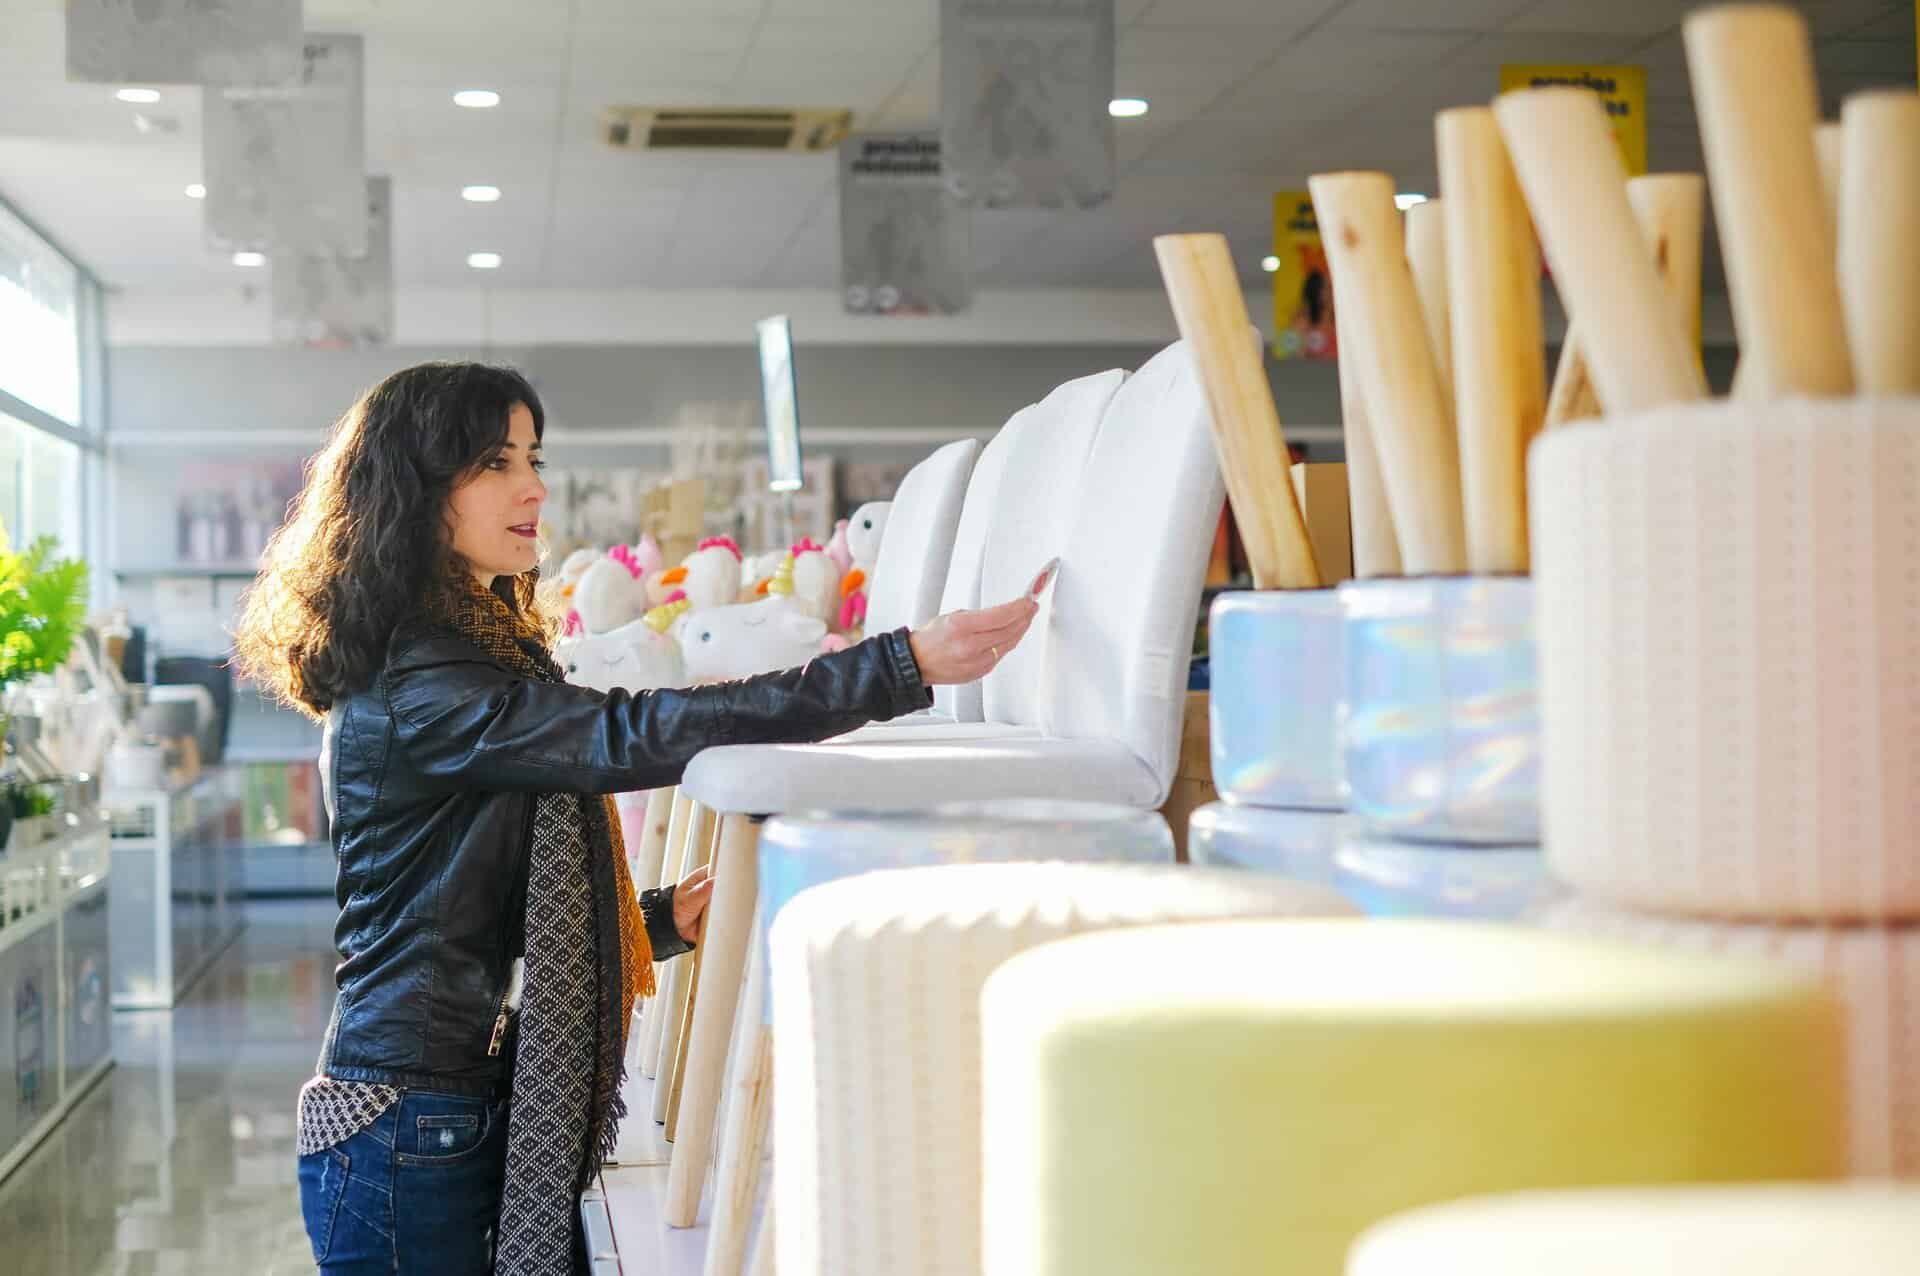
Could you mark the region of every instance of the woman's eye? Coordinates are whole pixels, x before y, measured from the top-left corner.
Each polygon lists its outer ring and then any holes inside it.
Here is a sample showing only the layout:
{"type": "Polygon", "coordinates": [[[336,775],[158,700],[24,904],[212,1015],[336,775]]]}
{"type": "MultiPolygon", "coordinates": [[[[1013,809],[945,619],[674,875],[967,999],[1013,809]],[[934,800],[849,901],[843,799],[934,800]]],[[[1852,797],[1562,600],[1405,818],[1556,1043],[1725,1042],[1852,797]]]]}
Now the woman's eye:
{"type": "Polygon", "coordinates": [[[531,462],[532,468],[537,472],[542,471],[547,467],[548,463],[541,459],[536,459],[531,462]]]}
{"type": "Polygon", "coordinates": [[[504,457],[494,457],[486,463],[486,469],[495,471],[504,470],[507,463],[504,457]]]}

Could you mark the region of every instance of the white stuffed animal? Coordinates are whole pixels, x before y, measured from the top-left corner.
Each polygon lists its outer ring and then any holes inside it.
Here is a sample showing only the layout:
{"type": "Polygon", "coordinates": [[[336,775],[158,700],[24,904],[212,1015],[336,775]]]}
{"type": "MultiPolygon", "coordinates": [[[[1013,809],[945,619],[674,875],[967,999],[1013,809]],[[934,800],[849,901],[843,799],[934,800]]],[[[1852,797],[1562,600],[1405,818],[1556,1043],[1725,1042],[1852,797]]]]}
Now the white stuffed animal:
{"type": "Polygon", "coordinates": [[[801,611],[789,597],[771,597],[755,602],[689,612],[675,624],[687,676],[692,683],[725,681],[796,667],[817,655],[827,631],[826,623],[801,611]]]}
{"type": "Polygon", "coordinates": [[[685,673],[678,642],[643,620],[636,620],[612,631],[570,640],[560,657],[568,682],[606,692],[618,687],[633,692],[685,685],[685,673]]]}
{"type": "Polygon", "coordinates": [[[891,508],[891,501],[867,502],[855,510],[848,527],[847,542],[854,570],[861,571],[869,584],[878,559],[885,527],[891,508]]]}
{"type": "Polygon", "coordinates": [[[659,580],[675,589],[685,593],[693,611],[698,612],[733,603],[739,594],[744,561],[737,545],[731,538],[720,537],[703,541],[696,550],[685,558],[680,566],[667,572],[659,580]]]}
{"type": "Polygon", "coordinates": [[[574,551],[565,558],[558,572],[558,579],[563,597],[570,597],[573,588],[590,565],[601,557],[600,550],[593,548],[582,548],[574,551]]]}
{"type": "Polygon", "coordinates": [[[839,611],[841,574],[825,550],[809,539],[794,545],[791,578],[793,600],[805,613],[830,623],[839,611]]]}
{"type": "Polygon", "coordinates": [[[609,633],[636,620],[647,610],[648,598],[642,579],[634,573],[628,562],[608,554],[588,566],[574,587],[571,602],[586,635],[609,633]]]}

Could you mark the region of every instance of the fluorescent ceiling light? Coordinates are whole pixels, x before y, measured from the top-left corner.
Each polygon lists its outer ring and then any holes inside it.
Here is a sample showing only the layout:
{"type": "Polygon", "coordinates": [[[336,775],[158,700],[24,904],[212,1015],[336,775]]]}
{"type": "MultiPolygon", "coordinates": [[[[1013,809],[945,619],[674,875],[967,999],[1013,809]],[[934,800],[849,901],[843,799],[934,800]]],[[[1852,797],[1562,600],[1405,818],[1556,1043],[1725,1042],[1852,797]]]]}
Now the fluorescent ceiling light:
{"type": "Polygon", "coordinates": [[[461,194],[463,199],[469,202],[485,203],[494,202],[501,198],[501,190],[497,186],[483,185],[469,185],[462,188],[461,194]]]}
{"type": "Polygon", "coordinates": [[[256,267],[263,266],[266,261],[265,255],[259,252],[249,251],[241,251],[233,253],[232,260],[234,265],[245,267],[256,267]]]}
{"type": "Polygon", "coordinates": [[[1262,259],[1261,266],[1264,271],[1270,273],[1278,272],[1280,264],[1280,260],[1278,256],[1272,255],[1268,255],[1262,259]]]}
{"type": "Polygon", "coordinates": [[[194,183],[185,187],[185,193],[188,198],[195,199],[204,199],[208,193],[204,184],[194,183]]]}
{"type": "Polygon", "coordinates": [[[1148,113],[1149,105],[1147,100],[1140,98],[1117,98],[1110,101],[1109,110],[1111,116],[1119,118],[1130,118],[1142,116],[1148,113]]]}
{"type": "Polygon", "coordinates": [[[1404,211],[1415,205],[1426,202],[1429,197],[1420,193],[1404,192],[1395,195],[1395,204],[1398,210],[1404,211]]]}
{"type": "Polygon", "coordinates": [[[116,91],[115,98],[122,102],[137,104],[151,104],[158,103],[161,99],[161,95],[157,90],[142,88],[124,88],[116,91]]]}
{"type": "Polygon", "coordinates": [[[458,90],[452,97],[456,104],[463,107],[478,109],[497,106],[501,97],[496,91],[480,89],[458,90]]]}
{"type": "Polygon", "coordinates": [[[466,264],[475,269],[497,269],[501,264],[501,255],[493,252],[473,252],[468,255],[466,264]]]}

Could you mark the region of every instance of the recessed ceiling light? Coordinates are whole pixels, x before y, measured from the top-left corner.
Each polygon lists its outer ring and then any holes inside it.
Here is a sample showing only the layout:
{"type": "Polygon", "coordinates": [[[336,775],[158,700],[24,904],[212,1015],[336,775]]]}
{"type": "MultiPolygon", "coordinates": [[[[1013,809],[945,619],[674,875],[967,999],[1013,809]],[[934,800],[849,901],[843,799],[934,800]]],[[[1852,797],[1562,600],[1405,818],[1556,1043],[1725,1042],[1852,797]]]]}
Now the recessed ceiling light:
{"type": "Polygon", "coordinates": [[[265,255],[259,252],[251,251],[241,251],[233,253],[232,260],[234,265],[245,267],[259,267],[264,265],[266,261],[265,255]]]}
{"type": "Polygon", "coordinates": [[[1111,116],[1119,118],[1130,118],[1142,116],[1148,113],[1149,105],[1147,100],[1140,98],[1117,98],[1110,101],[1109,110],[1111,116]]]}
{"type": "Polygon", "coordinates": [[[185,193],[188,198],[195,199],[204,199],[208,193],[204,184],[194,183],[185,187],[185,193]]]}
{"type": "Polygon", "coordinates": [[[470,202],[488,203],[498,201],[502,195],[499,187],[490,185],[469,185],[462,188],[461,194],[463,199],[470,202]]]}
{"type": "Polygon", "coordinates": [[[1405,192],[1396,194],[1395,199],[1396,206],[1399,210],[1404,211],[1415,205],[1426,202],[1429,197],[1420,193],[1405,192]]]}
{"type": "Polygon", "coordinates": [[[497,269],[501,264],[501,255],[493,252],[473,252],[468,255],[466,264],[475,269],[497,269]]]}
{"type": "Polygon", "coordinates": [[[142,88],[124,88],[116,91],[115,97],[118,101],[135,104],[149,104],[158,103],[161,99],[161,95],[157,90],[142,88]]]}
{"type": "Polygon", "coordinates": [[[1279,257],[1275,255],[1268,255],[1262,259],[1261,265],[1263,270],[1268,273],[1274,273],[1279,269],[1280,263],[1279,257]]]}
{"type": "Polygon", "coordinates": [[[500,96],[496,91],[480,89],[458,90],[453,96],[454,102],[459,106],[476,109],[496,107],[500,100],[500,96]]]}

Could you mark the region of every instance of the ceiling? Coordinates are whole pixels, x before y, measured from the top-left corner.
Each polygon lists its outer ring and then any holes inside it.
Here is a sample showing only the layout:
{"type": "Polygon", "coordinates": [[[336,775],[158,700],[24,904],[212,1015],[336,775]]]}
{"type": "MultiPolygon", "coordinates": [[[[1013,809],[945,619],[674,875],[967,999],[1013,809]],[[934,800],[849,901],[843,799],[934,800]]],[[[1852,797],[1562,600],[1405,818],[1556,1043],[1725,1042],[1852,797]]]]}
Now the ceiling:
{"type": "MultiPolygon", "coordinates": [[[[937,0],[306,0],[307,29],[365,34],[369,170],[394,179],[396,267],[401,288],[836,288],[838,265],[836,170],[832,157],[645,154],[610,150],[595,135],[599,108],[614,103],[852,106],[860,128],[931,126],[938,111],[937,0]],[[456,108],[450,94],[463,86],[498,89],[503,104],[485,112],[456,108]],[[498,184],[505,196],[492,205],[465,204],[458,191],[468,183],[498,184]],[[504,266],[483,278],[464,264],[471,250],[500,252],[504,266]]],[[[1649,67],[1650,166],[1657,170],[1701,167],[1677,22],[1692,5],[1674,0],[1119,0],[1118,93],[1151,101],[1146,118],[1115,121],[1121,180],[1109,204],[1079,213],[987,212],[972,218],[977,279],[981,287],[1157,287],[1149,236],[1174,229],[1226,231],[1245,272],[1268,250],[1272,191],[1302,187],[1309,173],[1335,168],[1385,168],[1409,191],[1434,188],[1431,115],[1440,108],[1489,99],[1502,62],[1635,62],[1649,67]]],[[[112,285],[135,291],[212,291],[261,282],[202,243],[199,204],[182,193],[199,175],[199,89],[167,88],[156,108],[119,104],[107,86],[65,83],[63,0],[0,0],[0,191],[112,285]],[[164,126],[143,134],[133,120],[141,110],[164,126]]],[[[1914,6],[1911,0],[1806,0],[1829,115],[1843,95],[1868,86],[1915,83],[1914,6]]]]}

